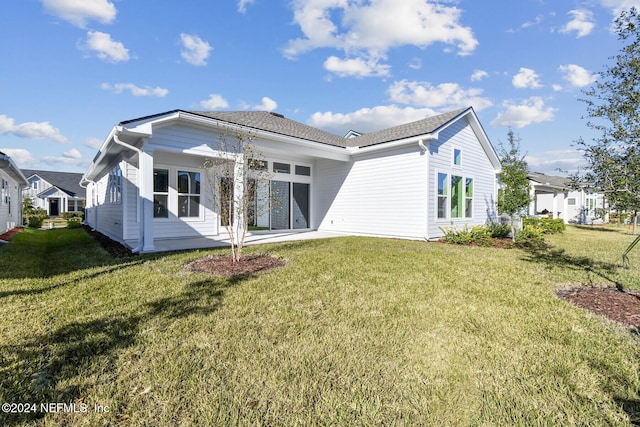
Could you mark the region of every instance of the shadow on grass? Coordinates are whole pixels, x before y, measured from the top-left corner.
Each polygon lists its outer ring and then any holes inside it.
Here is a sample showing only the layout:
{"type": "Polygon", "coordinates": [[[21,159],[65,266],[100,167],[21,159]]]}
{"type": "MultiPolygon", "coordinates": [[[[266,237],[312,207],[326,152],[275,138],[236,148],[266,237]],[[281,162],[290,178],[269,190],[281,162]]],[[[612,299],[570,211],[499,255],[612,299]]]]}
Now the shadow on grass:
{"type": "Polygon", "coordinates": [[[571,225],[576,229],[581,230],[585,230],[598,232],[615,233],[626,233],[626,231],[624,227],[616,228],[588,225],[579,225],[575,224],[577,225],[571,225]]]}
{"type": "Polygon", "coordinates": [[[622,408],[629,417],[630,423],[635,426],[640,426],[640,401],[633,399],[627,399],[615,398],[616,401],[622,408]]]}
{"type": "MultiPolygon", "coordinates": [[[[140,305],[137,309],[109,315],[90,320],[77,320],[61,325],[48,333],[36,334],[11,344],[0,343],[0,397],[3,402],[37,403],[38,408],[41,403],[58,402],[68,403],[85,402],[89,391],[86,384],[88,374],[98,379],[88,381],[111,382],[113,378],[105,378],[118,370],[118,359],[123,350],[135,344],[148,322],[159,319],[176,319],[194,315],[205,316],[219,310],[226,290],[254,276],[243,276],[225,280],[217,279],[198,281],[187,285],[179,295],[159,299],[140,305]]],[[[44,417],[46,413],[11,413],[0,412],[0,425],[16,425],[35,421],[44,417]]],[[[104,416],[109,417],[109,425],[117,422],[115,412],[104,416]]]]}
{"type": "Polygon", "coordinates": [[[108,274],[117,270],[137,265],[143,263],[145,260],[135,260],[137,261],[122,262],[110,266],[104,269],[69,280],[59,282],[46,287],[24,289],[8,290],[0,290],[0,300],[6,297],[13,296],[26,296],[39,295],[54,290],[95,278],[105,274],[108,274]]]}
{"type": "Polygon", "coordinates": [[[593,285],[598,283],[594,278],[599,277],[615,284],[616,288],[621,291],[624,290],[624,285],[613,277],[613,273],[621,266],[617,264],[593,260],[592,258],[579,256],[574,256],[566,253],[565,249],[557,249],[549,246],[545,248],[524,248],[526,255],[523,260],[543,265],[550,269],[556,267],[586,273],[588,278],[587,283],[593,285]]]}

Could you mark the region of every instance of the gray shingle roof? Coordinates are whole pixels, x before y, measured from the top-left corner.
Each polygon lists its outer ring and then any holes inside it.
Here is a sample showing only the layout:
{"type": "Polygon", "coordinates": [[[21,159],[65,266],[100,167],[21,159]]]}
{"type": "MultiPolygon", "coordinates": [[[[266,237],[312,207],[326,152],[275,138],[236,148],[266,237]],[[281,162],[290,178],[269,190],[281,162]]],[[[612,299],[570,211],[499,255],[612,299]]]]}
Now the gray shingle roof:
{"type": "Polygon", "coordinates": [[[177,112],[185,112],[255,129],[274,133],[343,148],[350,147],[365,147],[403,139],[432,133],[467,110],[466,108],[453,111],[412,122],[351,138],[345,138],[287,118],[279,114],[263,111],[193,111],[175,110],[121,122],[120,125],[124,125],[141,120],[151,119],[177,112]]]}
{"type": "Polygon", "coordinates": [[[79,185],[80,181],[83,177],[83,173],[75,173],[51,171],[37,170],[21,169],[26,178],[28,179],[34,175],[37,175],[48,182],[71,196],[84,199],[85,198],[86,190],[79,185]]]}
{"type": "Polygon", "coordinates": [[[552,176],[537,172],[532,172],[528,173],[529,179],[537,183],[545,185],[544,184],[557,187],[568,187],[570,180],[569,178],[557,176],[552,176]]]}
{"type": "Polygon", "coordinates": [[[355,146],[362,147],[374,145],[432,133],[468,109],[457,110],[423,119],[367,134],[354,138],[348,140],[350,146],[355,146]]]}
{"type": "Polygon", "coordinates": [[[348,143],[346,139],[336,135],[290,119],[278,114],[262,111],[218,111],[204,112],[192,111],[191,113],[257,129],[316,142],[341,147],[346,147],[348,143]]]}

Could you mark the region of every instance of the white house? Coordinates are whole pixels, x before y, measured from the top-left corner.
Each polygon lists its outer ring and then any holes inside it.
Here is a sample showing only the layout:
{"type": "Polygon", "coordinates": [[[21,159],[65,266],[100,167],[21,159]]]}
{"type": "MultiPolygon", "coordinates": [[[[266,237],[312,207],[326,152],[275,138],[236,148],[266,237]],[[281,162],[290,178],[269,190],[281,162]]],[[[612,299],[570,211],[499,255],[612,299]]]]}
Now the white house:
{"type": "Polygon", "coordinates": [[[532,172],[528,175],[531,187],[531,203],[529,209],[529,215],[535,216],[545,214],[553,218],[561,218],[566,223],[578,223],[583,224],[592,222],[599,219],[599,211],[608,207],[603,193],[589,191],[585,188],[574,189],[569,186],[570,179],[564,177],[548,175],[536,172],[532,172]]]}
{"type": "Polygon", "coordinates": [[[27,180],[21,171],[9,156],[0,151],[0,234],[17,226],[22,225],[22,190],[27,184],[27,180]]]}
{"type": "Polygon", "coordinates": [[[55,217],[64,212],[80,213],[84,211],[86,190],[79,185],[83,175],[79,173],[59,172],[55,171],[35,170],[24,169],[23,172],[28,181],[28,186],[23,193],[23,197],[31,199],[33,207],[44,209],[48,216],[55,217]]]}
{"type": "Polygon", "coordinates": [[[180,240],[180,248],[190,239],[218,241],[226,238],[214,200],[216,189],[207,179],[203,164],[206,158],[224,157],[215,147],[222,129],[235,129],[256,135],[253,143],[266,160],[264,166],[274,173],[271,181],[257,186],[257,193],[278,190],[281,196],[271,213],[260,217],[256,225],[266,229],[263,233],[286,230],[297,231],[321,230],[341,233],[413,239],[436,239],[443,235],[442,227],[483,224],[493,215],[497,191],[496,175],[500,169],[499,160],[473,109],[467,108],[368,134],[350,132],[348,138],[340,137],[270,112],[195,112],[176,110],[122,122],[111,130],[82,179],[87,191],[86,223],[106,235],[140,252],[157,252],[156,244],[162,240],[162,249],[171,248],[172,239],[180,240]]]}

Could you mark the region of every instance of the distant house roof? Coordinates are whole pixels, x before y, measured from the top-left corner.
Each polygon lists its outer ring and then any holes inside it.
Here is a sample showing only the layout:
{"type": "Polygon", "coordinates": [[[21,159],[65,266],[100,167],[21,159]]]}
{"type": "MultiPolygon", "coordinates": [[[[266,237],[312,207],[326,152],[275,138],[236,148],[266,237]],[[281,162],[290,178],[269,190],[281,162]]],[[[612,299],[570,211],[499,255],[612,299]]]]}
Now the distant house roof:
{"type": "Polygon", "coordinates": [[[566,177],[552,176],[537,172],[531,172],[528,174],[528,178],[536,183],[553,187],[556,187],[560,189],[569,189],[570,179],[566,177]]]}
{"type": "Polygon", "coordinates": [[[85,189],[79,185],[82,178],[83,174],[79,173],[59,172],[53,171],[35,170],[23,169],[23,173],[28,179],[35,175],[36,175],[43,179],[60,190],[66,193],[70,196],[85,199],[85,189]]]}

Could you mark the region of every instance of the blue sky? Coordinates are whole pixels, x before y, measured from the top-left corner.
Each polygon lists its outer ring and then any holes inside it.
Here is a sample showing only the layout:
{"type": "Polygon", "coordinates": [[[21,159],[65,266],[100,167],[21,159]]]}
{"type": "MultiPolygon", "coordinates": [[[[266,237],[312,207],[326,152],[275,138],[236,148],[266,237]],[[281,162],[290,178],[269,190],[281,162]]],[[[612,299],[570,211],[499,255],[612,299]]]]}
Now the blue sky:
{"type": "Polygon", "coordinates": [[[586,126],[583,90],[591,86],[621,46],[611,24],[621,10],[640,5],[640,0],[483,0],[225,0],[145,1],[123,0],[11,0],[4,3],[0,23],[0,151],[8,153],[21,168],[84,172],[113,125],[122,121],[170,110],[265,110],[279,112],[289,118],[342,135],[351,129],[367,132],[473,105],[494,147],[506,142],[509,127],[519,136],[531,170],[558,175],[557,168],[573,171],[583,162],[572,144],[580,137],[589,140],[595,136],[586,126]]]}

